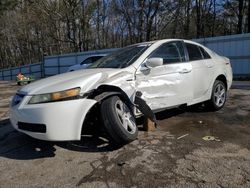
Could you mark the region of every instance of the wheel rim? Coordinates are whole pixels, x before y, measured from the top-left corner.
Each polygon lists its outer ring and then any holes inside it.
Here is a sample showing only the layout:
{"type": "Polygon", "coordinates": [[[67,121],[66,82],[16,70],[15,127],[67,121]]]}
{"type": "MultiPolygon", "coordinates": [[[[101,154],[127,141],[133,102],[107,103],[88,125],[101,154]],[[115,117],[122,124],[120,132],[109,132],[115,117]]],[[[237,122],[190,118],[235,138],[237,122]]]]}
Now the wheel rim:
{"type": "Polygon", "coordinates": [[[220,107],[224,105],[226,98],[226,91],[224,85],[219,83],[219,84],[216,85],[214,92],[214,101],[217,107],[220,107]]]}
{"type": "Polygon", "coordinates": [[[131,115],[131,111],[130,110],[127,106],[128,105],[124,104],[121,100],[118,100],[115,105],[115,107],[116,113],[123,127],[128,133],[133,134],[136,132],[136,125],[134,117],[131,115]]]}

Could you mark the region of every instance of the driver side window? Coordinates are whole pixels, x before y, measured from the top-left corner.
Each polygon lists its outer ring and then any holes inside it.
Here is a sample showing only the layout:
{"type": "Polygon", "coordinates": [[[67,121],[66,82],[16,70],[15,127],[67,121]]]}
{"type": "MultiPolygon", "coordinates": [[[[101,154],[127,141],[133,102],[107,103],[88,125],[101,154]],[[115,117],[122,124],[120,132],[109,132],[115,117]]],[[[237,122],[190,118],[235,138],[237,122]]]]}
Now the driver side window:
{"type": "Polygon", "coordinates": [[[149,58],[163,58],[163,64],[168,64],[173,63],[184,62],[185,60],[185,56],[184,49],[182,43],[183,42],[177,41],[175,42],[169,42],[164,44],[159,47],[151,54],[149,58]]]}

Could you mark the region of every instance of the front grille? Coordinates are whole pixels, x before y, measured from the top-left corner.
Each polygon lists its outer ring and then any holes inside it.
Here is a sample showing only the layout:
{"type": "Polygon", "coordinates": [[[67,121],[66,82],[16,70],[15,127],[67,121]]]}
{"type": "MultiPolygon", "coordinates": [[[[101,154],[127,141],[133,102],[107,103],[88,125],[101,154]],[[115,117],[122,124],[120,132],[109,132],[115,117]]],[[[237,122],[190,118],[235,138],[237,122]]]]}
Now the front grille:
{"type": "Polygon", "coordinates": [[[46,133],[46,125],[42,124],[31,123],[19,122],[18,121],[18,125],[17,123],[19,129],[22,130],[33,132],[42,133],[46,133]]]}
{"type": "Polygon", "coordinates": [[[22,101],[25,96],[24,94],[16,93],[17,94],[13,97],[11,105],[14,106],[18,104],[22,101]]]}

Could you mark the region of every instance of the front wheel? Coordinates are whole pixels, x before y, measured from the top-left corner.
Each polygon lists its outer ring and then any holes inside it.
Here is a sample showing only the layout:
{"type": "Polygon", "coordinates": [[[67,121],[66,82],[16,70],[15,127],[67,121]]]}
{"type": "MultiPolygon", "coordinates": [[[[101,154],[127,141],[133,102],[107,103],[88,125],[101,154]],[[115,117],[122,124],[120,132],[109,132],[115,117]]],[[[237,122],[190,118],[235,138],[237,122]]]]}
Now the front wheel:
{"type": "Polygon", "coordinates": [[[218,80],[216,80],[213,86],[212,95],[211,94],[211,99],[204,104],[211,110],[216,111],[222,109],[225,104],[227,96],[227,90],[225,85],[222,81],[218,80]]]}
{"type": "Polygon", "coordinates": [[[138,134],[138,130],[136,125],[135,118],[133,114],[127,105],[117,96],[114,96],[104,100],[101,105],[101,113],[104,124],[105,127],[107,132],[111,138],[115,143],[116,144],[125,144],[130,142],[136,139],[138,134]]]}

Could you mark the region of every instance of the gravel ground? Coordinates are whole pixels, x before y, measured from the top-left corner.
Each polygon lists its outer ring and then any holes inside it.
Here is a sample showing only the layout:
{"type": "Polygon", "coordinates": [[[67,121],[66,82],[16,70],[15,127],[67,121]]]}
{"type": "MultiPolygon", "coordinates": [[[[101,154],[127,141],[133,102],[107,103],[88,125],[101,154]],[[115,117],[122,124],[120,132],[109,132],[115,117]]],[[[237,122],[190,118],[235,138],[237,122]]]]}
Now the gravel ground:
{"type": "Polygon", "coordinates": [[[225,108],[217,112],[207,112],[201,108],[175,109],[162,112],[156,115],[159,122],[157,130],[152,132],[139,131],[139,139],[121,148],[112,148],[104,137],[84,136],[82,142],[47,142],[37,140],[15,131],[10,125],[8,117],[8,107],[10,98],[18,88],[15,84],[1,81],[0,86],[0,173],[0,187],[84,187],[176,187],[250,187],[250,90],[240,89],[231,89],[225,108]],[[203,141],[203,136],[214,136],[216,140],[203,141]]]}

